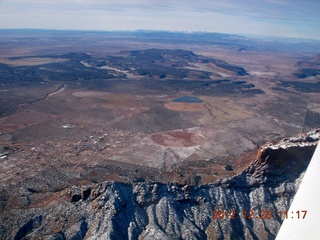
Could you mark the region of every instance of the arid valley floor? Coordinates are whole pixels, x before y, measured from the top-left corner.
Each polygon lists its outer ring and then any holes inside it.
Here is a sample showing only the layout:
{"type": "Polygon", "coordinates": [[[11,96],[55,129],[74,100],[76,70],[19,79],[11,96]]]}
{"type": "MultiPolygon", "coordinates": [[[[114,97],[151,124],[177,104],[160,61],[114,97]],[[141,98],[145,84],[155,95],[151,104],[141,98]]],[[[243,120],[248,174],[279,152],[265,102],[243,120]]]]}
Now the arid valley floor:
{"type": "MultiPolygon", "coordinates": [[[[0,186],[3,196],[9,196],[12,189],[25,188],[34,193],[47,193],[60,191],[69,186],[113,181],[122,182],[153,182],[186,184],[196,186],[213,183],[222,178],[232,176],[242,171],[257,156],[257,150],[261,145],[288,137],[317,126],[308,126],[305,122],[306,111],[320,108],[320,42],[307,41],[303,44],[293,41],[286,42],[247,38],[233,35],[205,34],[188,34],[148,32],[115,33],[40,31],[35,33],[30,30],[13,32],[3,30],[0,45],[0,186]]],[[[43,204],[39,199],[29,198],[30,204],[43,204]]]]}

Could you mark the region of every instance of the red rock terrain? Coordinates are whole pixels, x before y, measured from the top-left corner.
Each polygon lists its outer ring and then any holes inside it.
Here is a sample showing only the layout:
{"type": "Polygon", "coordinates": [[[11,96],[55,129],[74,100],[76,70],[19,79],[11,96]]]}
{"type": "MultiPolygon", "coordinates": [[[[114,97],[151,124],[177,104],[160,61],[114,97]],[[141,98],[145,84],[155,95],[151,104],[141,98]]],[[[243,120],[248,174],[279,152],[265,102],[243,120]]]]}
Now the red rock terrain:
{"type": "Polygon", "coordinates": [[[238,174],[232,177],[222,179],[213,184],[205,185],[197,187],[173,183],[143,182],[130,183],[106,182],[91,184],[83,182],[81,186],[73,185],[71,176],[51,168],[47,170],[47,175],[38,176],[34,181],[24,181],[18,186],[2,189],[0,197],[1,201],[0,226],[0,239],[88,239],[92,238],[107,239],[143,239],[152,237],[157,239],[188,238],[193,237],[199,239],[230,238],[253,238],[258,235],[260,239],[274,239],[283,219],[278,215],[278,211],[285,211],[289,206],[320,137],[320,128],[291,138],[287,138],[276,144],[269,144],[262,146],[258,152],[257,157],[238,174]],[[230,219],[230,215],[224,215],[226,211],[233,211],[237,214],[235,219],[230,219]],[[249,219],[243,212],[250,212],[254,217],[249,219]],[[224,213],[217,218],[216,211],[220,210],[224,213]]]}

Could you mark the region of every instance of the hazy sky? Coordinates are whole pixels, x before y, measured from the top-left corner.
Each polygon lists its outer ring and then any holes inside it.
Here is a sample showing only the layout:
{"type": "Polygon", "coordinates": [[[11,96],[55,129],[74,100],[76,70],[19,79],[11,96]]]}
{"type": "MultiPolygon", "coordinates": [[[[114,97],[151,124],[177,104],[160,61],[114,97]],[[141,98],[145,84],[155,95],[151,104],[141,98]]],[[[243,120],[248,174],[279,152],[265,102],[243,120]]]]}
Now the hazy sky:
{"type": "Polygon", "coordinates": [[[0,0],[0,28],[35,28],[58,29],[105,30],[134,30],[138,29],[155,30],[200,31],[246,34],[252,34],[272,36],[295,37],[320,39],[320,0],[53,0],[0,0]]]}

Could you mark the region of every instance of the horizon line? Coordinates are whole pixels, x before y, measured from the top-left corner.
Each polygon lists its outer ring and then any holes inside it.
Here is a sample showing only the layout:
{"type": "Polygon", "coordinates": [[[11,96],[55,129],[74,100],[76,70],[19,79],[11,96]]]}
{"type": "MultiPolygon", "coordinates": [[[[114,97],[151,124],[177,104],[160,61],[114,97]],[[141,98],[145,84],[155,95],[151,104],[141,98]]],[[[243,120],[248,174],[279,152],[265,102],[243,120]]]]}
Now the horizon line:
{"type": "Polygon", "coordinates": [[[218,32],[206,31],[190,31],[174,30],[152,29],[146,29],[124,30],[114,30],[84,29],[64,29],[44,28],[0,28],[0,31],[20,31],[27,30],[46,31],[50,31],[73,32],[89,32],[112,33],[112,32],[116,33],[120,33],[131,32],[131,33],[138,32],[159,32],[168,33],[191,34],[214,34],[225,35],[243,37],[253,38],[257,38],[261,39],[263,38],[268,39],[272,39],[295,40],[300,40],[313,41],[320,42],[320,39],[313,38],[293,37],[274,36],[266,35],[253,34],[235,33],[218,32]]]}

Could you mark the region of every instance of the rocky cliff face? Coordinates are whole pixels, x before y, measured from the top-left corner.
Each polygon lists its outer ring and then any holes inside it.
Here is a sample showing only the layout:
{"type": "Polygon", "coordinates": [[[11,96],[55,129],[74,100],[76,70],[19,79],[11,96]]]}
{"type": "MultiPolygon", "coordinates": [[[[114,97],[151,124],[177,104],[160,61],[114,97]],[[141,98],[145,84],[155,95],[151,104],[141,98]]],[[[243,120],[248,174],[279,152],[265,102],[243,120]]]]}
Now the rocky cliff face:
{"type": "Polygon", "coordinates": [[[141,182],[131,183],[106,182],[83,186],[75,186],[66,188],[60,191],[50,192],[40,192],[25,188],[19,188],[16,192],[2,191],[0,195],[1,208],[0,219],[0,239],[45,239],[49,240],[68,239],[238,239],[274,239],[283,220],[278,212],[288,209],[320,137],[320,129],[290,138],[285,139],[276,144],[268,144],[260,148],[256,158],[238,174],[229,178],[222,179],[213,184],[197,187],[185,185],[141,182]]]}

